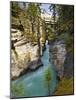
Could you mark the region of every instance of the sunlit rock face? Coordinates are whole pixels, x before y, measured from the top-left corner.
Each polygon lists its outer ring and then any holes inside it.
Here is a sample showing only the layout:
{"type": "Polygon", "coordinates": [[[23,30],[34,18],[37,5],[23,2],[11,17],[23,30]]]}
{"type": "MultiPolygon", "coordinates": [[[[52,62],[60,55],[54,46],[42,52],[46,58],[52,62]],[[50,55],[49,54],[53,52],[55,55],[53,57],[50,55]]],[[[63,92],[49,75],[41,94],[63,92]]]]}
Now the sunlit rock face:
{"type": "Polygon", "coordinates": [[[12,50],[12,66],[11,70],[12,74],[11,72],[12,76],[12,80],[13,79],[20,76],[21,73],[25,70],[26,72],[27,69],[34,70],[38,67],[42,65],[41,61],[38,56],[37,53],[38,55],[37,50],[38,52],[38,46],[36,45],[37,46],[32,46],[28,43],[23,46],[16,47],[16,50],[18,54],[18,58],[16,58],[16,56],[13,52],[12,50]]]}
{"type": "Polygon", "coordinates": [[[66,56],[66,50],[65,46],[64,41],[60,40],[62,41],[57,41],[53,43],[50,47],[51,54],[50,57],[50,61],[52,61],[52,62],[55,66],[57,73],[58,77],[62,78],[63,77],[64,69],[64,65],[63,67],[66,56]]]}
{"type": "Polygon", "coordinates": [[[27,69],[28,68],[27,64],[28,65],[29,60],[26,55],[25,58],[23,55],[20,57],[16,59],[15,55],[13,56],[12,54],[12,59],[11,72],[11,78],[14,79],[20,76],[21,72],[27,69]]]}
{"type": "Polygon", "coordinates": [[[17,40],[16,44],[15,42],[14,44],[15,48],[15,52],[14,50],[11,50],[11,65],[12,63],[11,68],[11,77],[12,79],[16,79],[18,77],[24,72],[24,73],[27,72],[28,68],[30,70],[34,70],[41,66],[42,64],[40,59],[38,55],[38,45],[34,45],[34,47],[30,42],[26,42],[26,39],[23,37],[21,37],[21,34],[20,31],[16,30],[12,30],[15,32],[11,34],[14,34],[12,36],[12,40],[18,39],[17,40]],[[17,54],[15,54],[16,51],[17,54]],[[20,34],[18,34],[19,32],[20,34]]]}

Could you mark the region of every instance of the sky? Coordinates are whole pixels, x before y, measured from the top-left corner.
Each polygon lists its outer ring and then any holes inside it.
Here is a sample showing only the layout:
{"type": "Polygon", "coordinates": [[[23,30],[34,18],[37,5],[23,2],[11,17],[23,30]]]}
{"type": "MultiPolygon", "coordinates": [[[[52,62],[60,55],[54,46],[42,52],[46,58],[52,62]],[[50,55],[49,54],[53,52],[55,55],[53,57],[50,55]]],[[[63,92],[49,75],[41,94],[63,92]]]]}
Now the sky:
{"type": "MultiPolygon", "coordinates": [[[[46,12],[50,14],[51,13],[49,9],[49,6],[52,4],[42,4],[40,7],[40,8],[45,10],[46,12]]],[[[21,1],[19,4],[22,9],[23,7],[23,3],[21,1]]]]}
{"type": "Polygon", "coordinates": [[[49,9],[49,6],[52,4],[42,4],[40,8],[44,9],[46,12],[50,14],[51,13],[49,9]]]}

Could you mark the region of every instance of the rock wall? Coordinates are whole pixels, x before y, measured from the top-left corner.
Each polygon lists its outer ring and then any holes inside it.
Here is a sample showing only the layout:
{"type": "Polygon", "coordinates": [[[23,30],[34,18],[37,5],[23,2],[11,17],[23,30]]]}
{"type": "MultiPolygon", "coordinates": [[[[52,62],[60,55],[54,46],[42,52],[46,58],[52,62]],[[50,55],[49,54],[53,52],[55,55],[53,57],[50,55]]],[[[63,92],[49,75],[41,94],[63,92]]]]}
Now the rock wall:
{"type": "Polygon", "coordinates": [[[12,52],[12,63],[11,74],[11,78],[14,79],[15,79],[20,76],[21,73],[25,71],[25,73],[27,69],[31,70],[31,71],[36,69],[40,67],[41,65],[42,67],[42,63],[37,54],[38,48],[37,44],[36,46],[31,46],[30,43],[28,43],[22,46],[16,47],[16,50],[18,54],[18,58],[17,59],[13,51],[12,52]]]}
{"type": "Polygon", "coordinates": [[[21,37],[21,35],[22,35],[20,31],[18,30],[13,29],[11,35],[12,33],[12,40],[17,40],[17,42],[13,44],[15,46],[15,50],[12,50],[11,48],[11,79],[15,79],[21,75],[23,73],[27,72],[27,70],[31,70],[31,71],[36,69],[43,65],[40,58],[39,59],[38,52],[38,45],[34,45],[34,46],[30,43],[32,42],[26,42],[26,41],[25,37],[21,37]]]}
{"type": "Polygon", "coordinates": [[[66,58],[64,64],[64,77],[69,78],[73,77],[71,78],[73,78],[74,72],[74,56],[73,55],[75,54],[67,53],[66,58]]]}
{"type": "Polygon", "coordinates": [[[63,40],[59,40],[61,41],[56,41],[51,43],[50,41],[49,45],[51,45],[49,47],[50,51],[49,49],[50,55],[50,63],[51,61],[54,65],[56,69],[57,74],[59,78],[62,78],[64,73],[64,62],[66,58],[66,51],[65,44],[63,40]]]}

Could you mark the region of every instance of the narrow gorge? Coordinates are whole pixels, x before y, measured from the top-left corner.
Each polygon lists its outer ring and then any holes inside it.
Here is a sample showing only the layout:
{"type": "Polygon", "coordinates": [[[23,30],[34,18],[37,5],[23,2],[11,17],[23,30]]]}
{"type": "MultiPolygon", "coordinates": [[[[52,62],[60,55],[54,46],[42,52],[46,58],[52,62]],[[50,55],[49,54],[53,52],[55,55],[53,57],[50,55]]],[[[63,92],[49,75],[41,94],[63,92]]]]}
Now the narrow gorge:
{"type": "Polygon", "coordinates": [[[52,4],[34,3],[18,2],[12,1],[11,4],[11,27],[10,31],[11,35],[11,64],[10,69],[11,79],[10,77],[11,83],[11,98],[28,97],[33,97],[52,96],[70,95],[74,94],[74,17],[74,7],[71,5],[62,5],[52,4]]]}

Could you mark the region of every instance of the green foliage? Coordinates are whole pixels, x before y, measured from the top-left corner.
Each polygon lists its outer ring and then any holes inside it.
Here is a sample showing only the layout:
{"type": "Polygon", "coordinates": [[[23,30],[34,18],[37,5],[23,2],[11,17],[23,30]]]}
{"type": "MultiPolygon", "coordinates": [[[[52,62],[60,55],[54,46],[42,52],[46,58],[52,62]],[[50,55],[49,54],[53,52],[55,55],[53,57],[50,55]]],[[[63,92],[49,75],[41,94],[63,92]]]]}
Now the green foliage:
{"type": "Polygon", "coordinates": [[[45,73],[45,79],[46,81],[50,81],[51,79],[51,75],[50,68],[46,69],[44,73],[45,73]]]}
{"type": "Polygon", "coordinates": [[[65,38],[65,41],[67,52],[72,53],[73,53],[73,47],[74,49],[73,44],[73,40],[74,40],[73,36],[72,36],[68,34],[67,38],[65,38]]]}
{"type": "Polygon", "coordinates": [[[73,94],[73,79],[72,78],[68,79],[67,78],[63,78],[59,83],[57,87],[56,91],[54,95],[64,95],[73,94]]]}
{"type": "Polygon", "coordinates": [[[49,8],[52,13],[52,16],[55,23],[56,17],[56,5],[55,4],[51,4],[49,8]]]}
{"type": "Polygon", "coordinates": [[[73,53],[73,39],[74,41],[73,35],[72,35],[68,33],[61,33],[58,37],[57,35],[57,39],[61,39],[65,41],[65,45],[67,52],[72,53],[73,53]]]}
{"type": "Polygon", "coordinates": [[[27,11],[31,18],[31,15],[33,17],[37,17],[37,6],[33,3],[29,3],[27,11]]]}
{"type": "Polygon", "coordinates": [[[11,8],[12,16],[16,17],[20,17],[18,16],[20,11],[20,6],[19,8],[18,2],[11,2],[11,8]]]}
{"type": "Polygon", "coordinates": [[[45,33],[42,33],[42,43],[45,44],[46,38],[46,37],[45,33]]]}
{"type": "Polygon", "coordinates": [[[13,84],[12,83],[11,89],[12,95],[16,97],[19,96],[24,96],[25,94],[23,84],[19,83],[21,84],[15,84],[17,83],[13,84]]]}
{"type": "Polygon", "coordinates": [[[48,95],[50,95],[50,87],[51,79],[51,75],[50,68],[47,68],[44,73],[45,83],[46,87],[47,85],[48,91],[48,95]]]}
{"type": "Polygon", "coordinates": [[[73,30],[73,26],[74,22],[73,24],[74,18],[74,6],[64,5],[58,5],[57,10],[59,18],[58,19],[58,26],[59,30],[63,30],[69,32],[72,30],[73,30]],[[66,9],[67,9],[67,10],[66,11],[66,9]]]}
{"type": "Polygon", "coordinates": [[[33,33],[26,33],[24,34],[27,41],[33,43],[31,44],[36,45],[37,43],[37,34],[35,33],[31,34],[33,33]]]}
{"type": "Polygon", "coordinates": [[[48,34],[48,40],[51,41],[55,41],[57,39],[57,35],[51,32],[51,33],[48,34]]]}
{"type": "Polygon", "coordinates": [[[50,6],[50,9],[54,11],[52,12],[57,12],[58,17],[57,24],[57,31],[56,29],[57,33],[56,31],[57,35],[56,35],[51,32],[50,31],[49,37],[48,35],[49,40],[54,41],[57,39],[60,40],[64,40],[66,47],[67,52],[73,53],[73,41],[74,37],[73,39],[74,29],[74,6],[70,5],[71,6],[67,5],[56,5],[55,8],[54,5],[50,6]]]}
{"type": "MultiPolygon", "coordinates": [[[[41,33],[37,31],[39,30],[40,32],[40,23],[42,23],[41,17],[40,14],[41,13],[40,4],[30,3],[28,3],[28,5],[27,10],[25,6],[25,10],[24,8],[22,9],[21,10],[19,3],[17,2],[11,2],[11,10],[12,8],[11,13],[12,11],[15,16],[12,15],[12,23],[17,24],[15,25],[20,25],[19,21],[20,22],[21,21],[22,26],[23,24],[24,29],[24,33],[23,34],[25,37],[27,42],[30,42],[35,45],[38,44],[38,38],[41,38],[37,36],[39,35],[36,35],[41,33]],[[17,15],[16,17],[16,13],[17,11],[17,15]],[[38,25],[39,22],[39,27],[38,25]]],[[[43,42],[45,42],[44,38],[44,34],[42,37],[43,37],[43,42]]],[[[26,6],[26,4],[23,5],[26,6]]]]}

